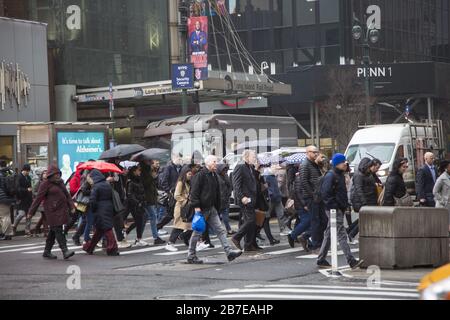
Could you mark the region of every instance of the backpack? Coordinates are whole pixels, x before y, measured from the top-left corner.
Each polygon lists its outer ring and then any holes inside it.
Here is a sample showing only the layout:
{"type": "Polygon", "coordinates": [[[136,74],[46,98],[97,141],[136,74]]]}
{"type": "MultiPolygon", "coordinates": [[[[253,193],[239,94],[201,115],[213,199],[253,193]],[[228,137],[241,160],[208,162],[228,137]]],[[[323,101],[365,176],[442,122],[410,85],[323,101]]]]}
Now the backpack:
{"type": "Polygon", "coordinates": [[[11,197],[15,197],[17,195],[18,185],[18,174],[14,173],[11,174],[6,176],[2,178],[3,182],[2,183],[4,187],[4,189],[7,195],[11,197]]]}
{"type": "Polygon", "coordinates": [[[315,203],[319,203],[323,202],[323,196],[321,191],[324,179],[329,173],[333,174],[334,179],[333,183],[333,187],[335,191],[338,184],[338,178],[336,174],[333,170],[329,170],[322,176],[318,179],[317,186],[316,190],[314,191],[313,198],[315,203]]]}

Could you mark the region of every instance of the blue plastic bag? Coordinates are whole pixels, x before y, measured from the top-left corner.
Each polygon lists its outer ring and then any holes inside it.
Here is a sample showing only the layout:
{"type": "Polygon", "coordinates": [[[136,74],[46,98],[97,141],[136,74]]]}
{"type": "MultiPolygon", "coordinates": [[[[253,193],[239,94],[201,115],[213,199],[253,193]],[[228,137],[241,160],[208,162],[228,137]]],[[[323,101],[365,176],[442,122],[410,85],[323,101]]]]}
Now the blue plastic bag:
{"type": "Polygon", "coordinates": [[[192,221],[192,229],[195,231],[200,233],[204,233],[206,230],[206,221],[202,213],[200,212],[195,212],[195,214],[192,221]]]}

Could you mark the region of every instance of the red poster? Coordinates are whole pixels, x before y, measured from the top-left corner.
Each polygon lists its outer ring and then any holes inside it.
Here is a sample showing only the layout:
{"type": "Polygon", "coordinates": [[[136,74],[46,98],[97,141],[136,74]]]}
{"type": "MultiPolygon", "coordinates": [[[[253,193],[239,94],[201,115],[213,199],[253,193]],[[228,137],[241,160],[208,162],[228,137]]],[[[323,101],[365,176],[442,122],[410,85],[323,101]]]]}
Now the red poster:
{"type": "Polygon", "coordinates": [[[188,19],[188,31],[189,37],[188,42],[189,48],[190,62],[194,64],[194,72],[195,80],[202,80],[207,79],[208,67],[208,61],[207,57],[208,47],[208,19],[205,15],[200,17],[192,17],[188,19]]]}

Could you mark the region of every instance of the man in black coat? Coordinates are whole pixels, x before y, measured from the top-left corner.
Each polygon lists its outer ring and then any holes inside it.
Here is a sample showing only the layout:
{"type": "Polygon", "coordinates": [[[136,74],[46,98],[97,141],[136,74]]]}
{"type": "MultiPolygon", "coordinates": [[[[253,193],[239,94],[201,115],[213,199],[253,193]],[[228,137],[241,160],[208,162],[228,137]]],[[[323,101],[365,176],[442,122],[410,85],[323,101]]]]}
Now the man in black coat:
{"type": "Polygon", "coordinates": [[[434,161],[434,154],[430,152],[427,152],[424,157],[425,161],[425,165],[417,171],[416,182],[416,186],[417,196],[420,202],[420,205],[428,207],[435,207],[435,203],[434,199],[433,190],[435,184],[438,177],[438,173],[436,168],[433,163],[434,161]]]}
{"type": "MultiPolygon", "coordinates": [[[[33,201],[32,185],[31,180],[30,174],[31,168],[29,164],[24,164],[21,172],[19,175],[17,182],[17,191],[17,203],[16,207],[17,211],[17,215],[14,221],[13,229],[13,233],[15,233],[20,222],[26,215],[33,201]]],[[[30,235],[31,219],[26,218],[25,232],[28,237],[30,235]]]]}
{"type": "Polygon", "coordinates": [[[0,159],[0,223],[1,227],[0,232],[3,235],[0,239],[5,240],[11,240],[13,235],[12,231],[12,227],[10,215],[10,209],[12,205],[15,201],[14,197],[10,194],[6,184],[6,180],[8,175],[10,174],[10,170],[6,166],[6,162],[0,159]]]}
{"type": "Polygon", "coordinates": [[[245,150],[243,153],[243,163],[237,165],[235,168],[232,176],[233,182],[234,195],[240,207],[243,222],[237,233],[233,236],[232,241],[238,249],[242,249],[240,243],[245,236],[244,243],[244,251],[255,251],[261,249],[255,246],[254,246],[256,234],[256,219],[255,208],[257,197],[257,183],[254,172],[254,165],[257,161],[256,154],[253,150],[245,150]]]}
{"type": "MultiPolygon", "coordinates": [[[[217,169],[217,158],[214,156],[208,156],[205,160],[205,167],[192,177],[190,196],[190,205],[195,208],[195,213],[203,215],[208,225],[217,235],[227,256],[228,261],[232,261],[241,255],[242,251],[236,251],[232,249],[227,240],[227,233],[220,220],[218,212],[220,209],[221,203],[220,188],[218,178],[216,173],[217,169]]],[[[187,261],[190,264],[201,264],[204,262],[198,258],[196,254],[196,247],[202,233],[194,230],[191,237],[189,245],[189,251],[187,261]]]]}

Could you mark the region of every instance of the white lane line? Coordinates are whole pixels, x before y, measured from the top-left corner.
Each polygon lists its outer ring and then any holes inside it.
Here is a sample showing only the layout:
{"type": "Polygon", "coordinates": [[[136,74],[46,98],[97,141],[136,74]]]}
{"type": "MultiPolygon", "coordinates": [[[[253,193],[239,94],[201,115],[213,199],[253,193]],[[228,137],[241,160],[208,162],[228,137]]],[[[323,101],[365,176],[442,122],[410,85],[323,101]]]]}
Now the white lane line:
{"type": "MultiPolygon", "coordinates": [[[[311,254],[307,255],[297,256],[296,259],[314,259],[318,257],[318,255],[316,254],[311,254]]],[[[359,248],[353,248],[355,249],[351,249],[352,254],[353,253],[355,253],[359,252],[359,248]]],[[[343,255],[345,253],[341,250],[340,250],[336,253],[339,255],[343,255]]],[[[329,256],[331,253],[332,252],[328,252],[327,256],[329,256]]]]}
{"type": "Polygon", "coordinates": [[[45,242],[40,242],[42,243],[33,243],[18,245],[12,245],[4,246],[0,246],[0,250],[7,249],[17,248],[22,247],[41,245],[45,245],[45,242]]]}
{"type": "MultiPolygon", "coordinates": [[[[42,250],[37,251],[23,252],[21,253],[25,254],[33,254],[42,253],[42,250]]],[[[71,246],[73,247],[68,247],[69,250],[75,250],[80,249],[83,247],[81,246],[71,246]]],[[[57,247],[57,248],[52,249],[51,252],[60,251],[60,248],[57,247]]]]}
{"type": "Polygon", "coordinates": [[[301,248],[291,248],[289,249],[273,251],[265,253],[263,254],[270,255],[280,255],[290,253],[303,251],[303,249],[301,248]]]}
{"type": "Polygon", "coordinates": [[[4,250],[0,251],[0,253],[16,252],[29,250],[43,248],[46,246],[44,245],[38,245],[40,246],[35,246],[19,248],[15,249],[4,250]]]}
{"type": "Polygon", "coordinates": [[[350,290],[328,289],[317,289],[285,288],[272,288],[250,289],[233,289],[235,288],[218,291],[221,293],[296,293],[317,294],[321,295],[325,293],[326,294],[348,295],[355,296],[378,296],[389,297],[418,298],[420,294],[416,293],[409,293],[386,291],[370,291],[372,292],[357,290],[350,290]]]}
{"type": "Polygon", "coordinates": [[[294,285],[284,284],[286,285],[281,284],[277,285],[276,284],[272,285],[248,285],[244,288],[255,288],[253,289],[262,288],[307,288],[330,289],[350,289],[354,290],[377,291],[391,291],[412,292],[417,293],[417,290],[413,289],[399,288],[387,288],[383,287],[383,288],[374,287],[352,286],[338,286],[316,285],[294,285]]]}
{"type": "MultiPolygon", "coordinates": [[[[163,246],[160,246],[156,247],[148,247],[134,250],[132,249],[128,251],[120,251],[120,255],[125,255],[141,253],[156,251],[161,250],[165,250],[165,247],[163,246]]],[[[182,244],[178,244],[180,245],[174,245],[177,247],[182,246],[182,244]]]]}
{"type": "Polygon", "coordinates": [[[309,300],[405,300],[403,299],[392,299],[388,298],[368,297],[355,297],[349,296],[345,297],[339,296],[329,296],[319,295],[321,296],[313,295],[294,295],[272,294],[231,294],[229,295],[219,295],[211,297],[211,299],[227,300],[234,299],[253,299],[257,300],[264,299],[270,299],[285,300],[289,299],[296,300],[304,300],[302,299],[309,300]]]}
{"type": "Polygon", "coordinates": [[[181,250],[183,251],[169,252],[156,253],[153,255],[162,256],[169,256],[173,255],[184,254],[188,253],[189,250],[181,250]]]}

